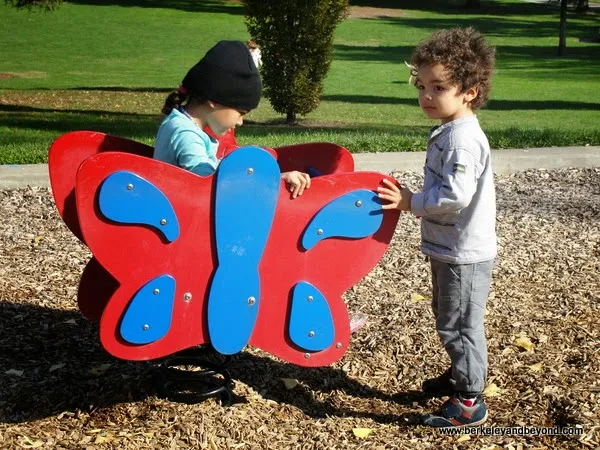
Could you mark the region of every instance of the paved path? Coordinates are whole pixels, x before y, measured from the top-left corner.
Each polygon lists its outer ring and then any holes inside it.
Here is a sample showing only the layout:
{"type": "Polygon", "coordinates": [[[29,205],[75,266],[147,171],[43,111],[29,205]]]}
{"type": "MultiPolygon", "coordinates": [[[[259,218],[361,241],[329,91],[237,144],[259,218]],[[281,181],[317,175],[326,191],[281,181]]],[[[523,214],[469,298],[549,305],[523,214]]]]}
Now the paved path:
{"type": "MultiPolygon", "coordinates": [[[[520,149],[492,150],[492,156],[494,172],[498,174],[507,174],[525,170],[542,168],[551,169],[569,167],[577,168],[594,167],[600,167],[600,146],[583,147],[520,149]]],[[[357,170],[366,171],[377,171],[385,173],[389,173],[395,170],[410,170],[421,173],[424,162],[424,152],[390,152],[388,153],[360,153],[354,155],[357,170]]],[[[0,189],[9,189],[29,186],[36,186],[45,187],[49,186],[48,171],[46,164],[36,164],[32,165],[0,165],[0,189]]]]}

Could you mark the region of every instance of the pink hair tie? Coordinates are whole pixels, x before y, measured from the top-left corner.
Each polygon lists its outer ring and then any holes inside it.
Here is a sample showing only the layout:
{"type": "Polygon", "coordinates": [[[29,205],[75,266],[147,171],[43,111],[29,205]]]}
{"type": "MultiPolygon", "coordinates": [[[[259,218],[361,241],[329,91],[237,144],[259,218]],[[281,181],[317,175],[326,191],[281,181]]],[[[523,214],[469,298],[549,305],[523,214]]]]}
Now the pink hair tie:
{"type": "Polygon", "coordinates": [[[188,95],[188,89],[181,85],[180,85],[177,90],[180,93],[184,95],[188,95]]]}

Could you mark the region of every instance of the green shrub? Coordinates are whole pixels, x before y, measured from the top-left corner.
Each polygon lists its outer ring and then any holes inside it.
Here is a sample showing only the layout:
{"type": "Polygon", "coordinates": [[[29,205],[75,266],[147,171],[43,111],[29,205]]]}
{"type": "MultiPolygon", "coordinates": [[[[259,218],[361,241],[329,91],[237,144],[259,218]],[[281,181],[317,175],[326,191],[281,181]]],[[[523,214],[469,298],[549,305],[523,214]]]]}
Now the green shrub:
{"type": "Polygon", "coordinates": [[[323,88],[323,82],[331,64],[333,36],[336,25],[345,18],[348,10],[347,0],[242,0],[246,8],[246,25],[251,36],[260,47],[263,64],[261,71],[264,85],[264,92],[276,112],[286,115],[286,122],[295,123],[298,115],[304,115],[316,109],[320,102],[323,88]]]}

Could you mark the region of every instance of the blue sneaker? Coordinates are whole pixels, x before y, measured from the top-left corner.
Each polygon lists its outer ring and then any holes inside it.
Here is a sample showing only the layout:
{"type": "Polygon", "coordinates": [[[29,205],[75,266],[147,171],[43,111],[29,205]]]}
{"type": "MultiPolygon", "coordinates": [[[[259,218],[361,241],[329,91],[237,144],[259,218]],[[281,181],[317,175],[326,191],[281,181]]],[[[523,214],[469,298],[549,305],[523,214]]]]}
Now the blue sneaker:
{"type": "Polygon", "coordinates": [[[486,406],[481,396],[478,396],[472,406],[466,406],[459,398],[457,393],[443,404],[440,412],[435,414],[430,414],[423,417],[422,423],[427,426],[442,428],[445,427],[454,427],[475,426],[483,424],[487,419],[488,415],[486,406]]]}

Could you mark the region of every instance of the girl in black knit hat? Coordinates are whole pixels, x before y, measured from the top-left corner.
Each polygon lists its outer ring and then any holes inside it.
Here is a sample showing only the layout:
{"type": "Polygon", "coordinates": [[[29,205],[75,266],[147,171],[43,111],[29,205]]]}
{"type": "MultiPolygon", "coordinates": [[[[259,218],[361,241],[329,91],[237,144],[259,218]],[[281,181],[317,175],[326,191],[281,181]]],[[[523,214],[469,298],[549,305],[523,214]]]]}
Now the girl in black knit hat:
{"type": "MultiPolygon", "coordinates": [[[[243,116],[257,107],[261,98],[262,86],[259,74],[249,50],[244,43],[237,41],[220,41],[206,53],[200,61],[188,71],[179,88],[168,96],[162,111],[166,116],[159,128],[155,143],[154,158],[186,169],[202,176],[208,176],[214,173],[220,161],[217,157],[218,141],[203,131],[207,127],[217,136],[223,136],[230,130],[243,123],[243,116]]],[[[301,171],[283,172],[281,176],[288,186],[293,198],[301,195],[305,189],[310,187],[310,177],[301,171]]]]}

